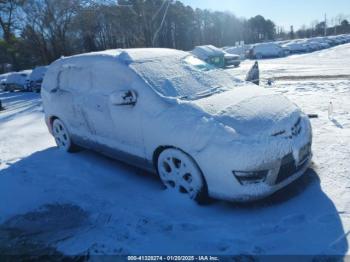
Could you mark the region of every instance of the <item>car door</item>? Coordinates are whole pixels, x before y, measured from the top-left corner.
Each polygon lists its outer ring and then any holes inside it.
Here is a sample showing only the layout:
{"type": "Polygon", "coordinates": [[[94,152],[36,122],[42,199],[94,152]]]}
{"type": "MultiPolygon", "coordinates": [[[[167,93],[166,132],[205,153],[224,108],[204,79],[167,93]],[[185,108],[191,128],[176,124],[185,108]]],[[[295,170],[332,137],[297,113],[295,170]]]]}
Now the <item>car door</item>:
{"type": "Polygon", "coordinates": [[[63,65],[58,73],[57,82],[57,89],[50,92],[52,92],[59,107],[56,111],[59,112],[59,116],[65,123],[75,139],[84,140],[88,140],[91,134],[91,132],[88,127],[85,117],[84,104],[88,90],[90,89],[90,85],[88,81],[83,81],[88,73],[88,69],[86,68],[74,65],[63,65]]]}
{"type": "Polygon", "coordinates": [[[89,93],[89,99],[86,100],[86,108],[89,125],[93,131],[97,149],[102,152],[124,160],[136,161],[133,157],[144,159],[144,147],[141,126],[141,109],[138,103],[126,105],[113,103],[113,98],[118,97],[132,90],[135,91],[132,86],[134,78],[130,76],[131,72],[125,65],[124,67],[113,61],[102,61],[96,66],[92,68],[91,77],[92,88],[89,93]]]}

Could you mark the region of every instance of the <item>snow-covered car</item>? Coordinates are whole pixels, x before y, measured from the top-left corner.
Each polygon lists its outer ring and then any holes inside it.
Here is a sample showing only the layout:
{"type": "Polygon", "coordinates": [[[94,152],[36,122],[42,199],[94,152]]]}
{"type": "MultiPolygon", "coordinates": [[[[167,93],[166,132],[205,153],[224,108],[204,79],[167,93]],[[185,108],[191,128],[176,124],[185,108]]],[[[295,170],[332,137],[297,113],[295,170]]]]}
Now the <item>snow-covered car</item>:
{"type": "Polygon", "coordinates": [[[2,91],[6,90],[6,79],[0,79],[0,91],[2,91]]]}
{"type": "Polygon", "coordinates": [[[327,42],[329,41],[326,41],[324,37],[317,37],[309,39],[313,42],[315,42],[319,44],[320,45],[320,49],[325,49],[331,47],[331,45],[327,42]]]}
{"type": "Polygon", "coordinates": [[[225,67],[225,57],[226,53],[222,50],[212,45],[206,45],[202,46],[196,46],[192,52],[191,53],[198,58],[216,67],[221,68],[225,67]]]}
{"type": "Polygon", "coordinates": [[[245,59],[246,57],[246,53],[247,51],[250,47],[246,45],[242,45],[244,46],[239,46],[229,47],[225,48],[224,51],[229,54],[238,55],[239,55],[241,60],[245,59]]]}
{"type": "Polygon", "coordinates": [[[38,66],[40,67],[36,67],[29,76],[28,87],[27,86],[28,91],[40,92],[43,79],[45,74],[47,70],[47,67],[45,66],[38,66]]]}
{"type": "Polygon", "coordinates": [[[25,71],[15,72],[14,72],[8,75],[8,76],[5,83],[6,85],[6,90],[12,92],[17,90],[20,91],[29,91],[27,90],[28,86],[28,80],[30,75],[32,71],[30,70],[23,70],[25,71]]]}
{"type": "Polygon", "coordinates": [[[308,167],[312,157],[311,147],[312,141],[312,133],[309,119],[296,105],[281,95],[235,78],[227,71],[215,68],[187,52],[168,49],[129,49],[124,50],[110,50],[62,58],[51,64],[45,76],[41,92],[47,125],[59,148],[72,153],[78,147],[88,148],[159,174],[160,178],[166,187],[189,195],[192,199],[200,200],[208,196],[215,198],[228,200],[247,201],[265,197],[283,188],[301,176],[308,167]]]}
{"type": "Polygon", "coordinates": [[[306,43],[308,45],[310,50],[313,51],[317,51],[322,49],[322,46],[317,42],[311,40],[307,40],[306,43]]]}
{"type": "Polygon", "coordinates": [[[280,45],[273,43],[260,43],[262,44],[258,44],[254,45],[248,50],[247,57],[254,59],[258,59],[276,57],[284,57],[286,54],[284,50],[280,45]]]}
{"type": "Polygon", "coordinates": [[[240,65],[241,61],[241,59],[239,55],[225,53],[224,58],[225,62],[225,66],[227,67],[232,66],[238,67],[240,65]]]}
{"type": "Polygon", "coordinates": [[[1,74],[0,77],[0,90],[3,91],[6,89],[6,80],[9,74],[9,73],[5,74],[1,74]]]}
{"type": "Polygon", "coordinates": [[[310,52],[311,50],[311,48],[304,42],[291,42],[284,45],[283,44],[283,48],[287,48],[289,49],[291,54],[303,53],[310,52]]]}

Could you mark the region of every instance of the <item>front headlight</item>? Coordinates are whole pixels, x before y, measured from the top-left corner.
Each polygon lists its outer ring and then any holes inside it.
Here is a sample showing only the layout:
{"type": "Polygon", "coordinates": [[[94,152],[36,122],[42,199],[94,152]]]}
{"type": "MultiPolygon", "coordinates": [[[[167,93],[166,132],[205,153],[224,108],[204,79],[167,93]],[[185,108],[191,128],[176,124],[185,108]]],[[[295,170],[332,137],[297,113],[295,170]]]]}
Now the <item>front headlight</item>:
{"type": "Polygon", "coordinates": [[[267,170],[263,170],[265,171],[248,172],[234,171],[232,171],[233,174],[241,185],[248,185],[261,183],[265,182],[269,171],[267,170]]]}

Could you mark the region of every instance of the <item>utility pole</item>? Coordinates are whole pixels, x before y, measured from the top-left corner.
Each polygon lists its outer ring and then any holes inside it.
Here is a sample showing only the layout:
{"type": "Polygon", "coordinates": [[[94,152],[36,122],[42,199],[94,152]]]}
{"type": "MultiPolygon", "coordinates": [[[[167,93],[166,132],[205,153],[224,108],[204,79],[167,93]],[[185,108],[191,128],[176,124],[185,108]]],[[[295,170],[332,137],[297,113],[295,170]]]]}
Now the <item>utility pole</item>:
{"type": "Polygon", "coordinates": [[[324,36],[327,36],[327,14],[325,13],[324,28],[324,36]]]}

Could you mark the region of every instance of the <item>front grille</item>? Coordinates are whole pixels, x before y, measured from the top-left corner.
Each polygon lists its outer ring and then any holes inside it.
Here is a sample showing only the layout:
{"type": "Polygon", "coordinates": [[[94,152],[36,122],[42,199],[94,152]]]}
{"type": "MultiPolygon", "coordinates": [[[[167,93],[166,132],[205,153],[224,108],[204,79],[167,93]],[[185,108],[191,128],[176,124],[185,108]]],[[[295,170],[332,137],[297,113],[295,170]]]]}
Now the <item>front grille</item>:
{"type": "MultiPolygon", "coordinates": [[[[299,160],[299,166],[297,166],[296,161],[295,161],[292,153],[289,154],[282,159],[281,167],[277,177],[276,184],[278,184],[284,181],[298,172],[304,168],[305,164],[307,164],[307,159],[309,158],[310,154],[310,149],[307,154],[305,154],[303,158],[299,160]]],[[[308,148],[310,148],[309,146],[308,144],[308,148]]]]}

